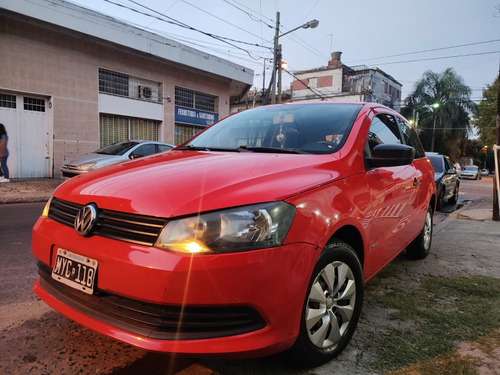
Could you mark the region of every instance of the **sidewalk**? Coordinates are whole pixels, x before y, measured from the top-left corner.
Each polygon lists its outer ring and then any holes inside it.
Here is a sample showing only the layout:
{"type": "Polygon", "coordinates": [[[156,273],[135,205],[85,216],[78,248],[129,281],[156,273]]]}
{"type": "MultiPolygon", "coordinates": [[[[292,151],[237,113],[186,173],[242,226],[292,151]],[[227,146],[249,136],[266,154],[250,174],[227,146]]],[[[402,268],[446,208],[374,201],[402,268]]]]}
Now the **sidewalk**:
{"type": "Polygon", "coordinates": [[[11,183],[0,183],[0,204],[11,203],[43,202],[49,199],[55,188],[65,181],[63,179],[45,178],[34,178],[32,179],[11,179],[11,183]]]}

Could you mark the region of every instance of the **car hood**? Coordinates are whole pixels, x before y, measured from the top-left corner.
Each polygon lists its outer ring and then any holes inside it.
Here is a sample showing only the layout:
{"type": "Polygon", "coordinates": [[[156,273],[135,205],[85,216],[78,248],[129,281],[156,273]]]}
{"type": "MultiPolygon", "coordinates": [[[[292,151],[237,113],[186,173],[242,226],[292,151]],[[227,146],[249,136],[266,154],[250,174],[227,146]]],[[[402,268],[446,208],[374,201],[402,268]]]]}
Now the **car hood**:
{"type": "Polygon", "coordinates": [[[93,153],[88,153],[78,157],[64,162],[63,165],[69,165],[76,166],[82,164],[94,162],[104,162],[108,163],[117,162],[129,159],[125,156],[121,155],[113,155],[93,153]]]}
{"type": "Polygon", "coordinates": [[[61,199],[83,204],[94,202],[101,208],[164,217],[172,217],[223,208],[263,202],[281,200],[304,191],[335,180],[341,175],[341,161],[334,155],[274,154],[255,153],[175,151],[139,159],[129,163],[119,164],[100,169],[86,175],[73,178],[64,183],[55,191],[54,196],[61,199]]]}

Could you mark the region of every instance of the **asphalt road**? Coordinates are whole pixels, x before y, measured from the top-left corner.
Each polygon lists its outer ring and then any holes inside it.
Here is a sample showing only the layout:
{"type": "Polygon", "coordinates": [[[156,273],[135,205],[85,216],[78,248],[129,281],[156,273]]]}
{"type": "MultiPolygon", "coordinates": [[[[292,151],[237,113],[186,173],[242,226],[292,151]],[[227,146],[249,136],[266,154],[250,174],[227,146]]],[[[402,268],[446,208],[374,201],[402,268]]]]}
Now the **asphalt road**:
{"type": "MultiPolygon", "coordinates": [[[[0,368],[0,373],[5,374],[111,374],[115,375],[142,374],[173,374],[183,370],[183,375],[208,373],[198,371],[196,360],[170,357],[169,355],[147,352],[113,340],[80,326],[56,312],[34,296],[31,288],[37,274],[35,260],[31,253],[31,229],[42,211],[44,203],[0,204],[0,286],[0,368]]],[[[437,213],[436,217],[437,221],[443,220],[449,212],[469,202],[491,194],[492,179],[489,177],[479,181],[462,180],[458,205],[446,207],[446,213],[437,213]]],[[[252,367],[251,373],[302,374],[300,370],[290,368],[283,356],[273,357],[232,364],[232,368],[240,366],[242,371],[250,363],[252,367]]],[[[224,365],[224,360],[199,362],[206,367],[224,365]]],[[[343,361],[357,361],[346,353],[343,357],[343,361]]]]}

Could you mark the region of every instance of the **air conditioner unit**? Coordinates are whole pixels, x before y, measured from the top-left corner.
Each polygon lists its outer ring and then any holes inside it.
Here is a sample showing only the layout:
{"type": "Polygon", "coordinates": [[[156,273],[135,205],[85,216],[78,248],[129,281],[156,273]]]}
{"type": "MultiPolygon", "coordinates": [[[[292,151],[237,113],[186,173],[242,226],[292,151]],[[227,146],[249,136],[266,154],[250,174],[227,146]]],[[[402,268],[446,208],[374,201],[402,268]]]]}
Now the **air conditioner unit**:
{"type": "Polygon", "coordinates": [[[138,86],[139,98],[148,99],[150,99],[152,95],[152,91],[150,87],[144,86],[138,86]]]}

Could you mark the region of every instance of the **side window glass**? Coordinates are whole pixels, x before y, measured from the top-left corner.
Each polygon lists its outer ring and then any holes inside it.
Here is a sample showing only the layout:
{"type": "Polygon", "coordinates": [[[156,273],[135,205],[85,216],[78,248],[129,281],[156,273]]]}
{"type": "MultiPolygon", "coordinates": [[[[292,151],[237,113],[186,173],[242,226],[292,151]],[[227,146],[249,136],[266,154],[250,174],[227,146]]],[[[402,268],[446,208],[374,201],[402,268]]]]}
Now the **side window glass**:
{"type": "Polygon", "coordinates": [[[169,150],[173,147],[165,145],[163,145],[159,144],[158,146],[159,152],[161,152],[169,150]]]}
{"type": "Polygon", "coordinates": [[[397,118],[398,123],[400,127],[404,137],[405,143],[406,144],[415,148],[415,158],[420,158],[425,157],[425,152],[423,148],[419,138],[415,130],[409,123],[402,119],[397,118]]]}
{"type": "Polygon", "coordinates": [[[401,144],[402,142],[399,128],[396,121],[394,117],[389,115],[381,114],[373,118],[371,123],[366,142],[365,152],[369,157],[374,147],[380,144],[401,144]]]}
{"type": "Polygon", "coordinates": [[[148,155],[153,154],[156,152],[156,149],[154,144],[147,144],[139,147],[135,150],[133,152],[134,155],[140,156],[144,156],[148,155]]]}

